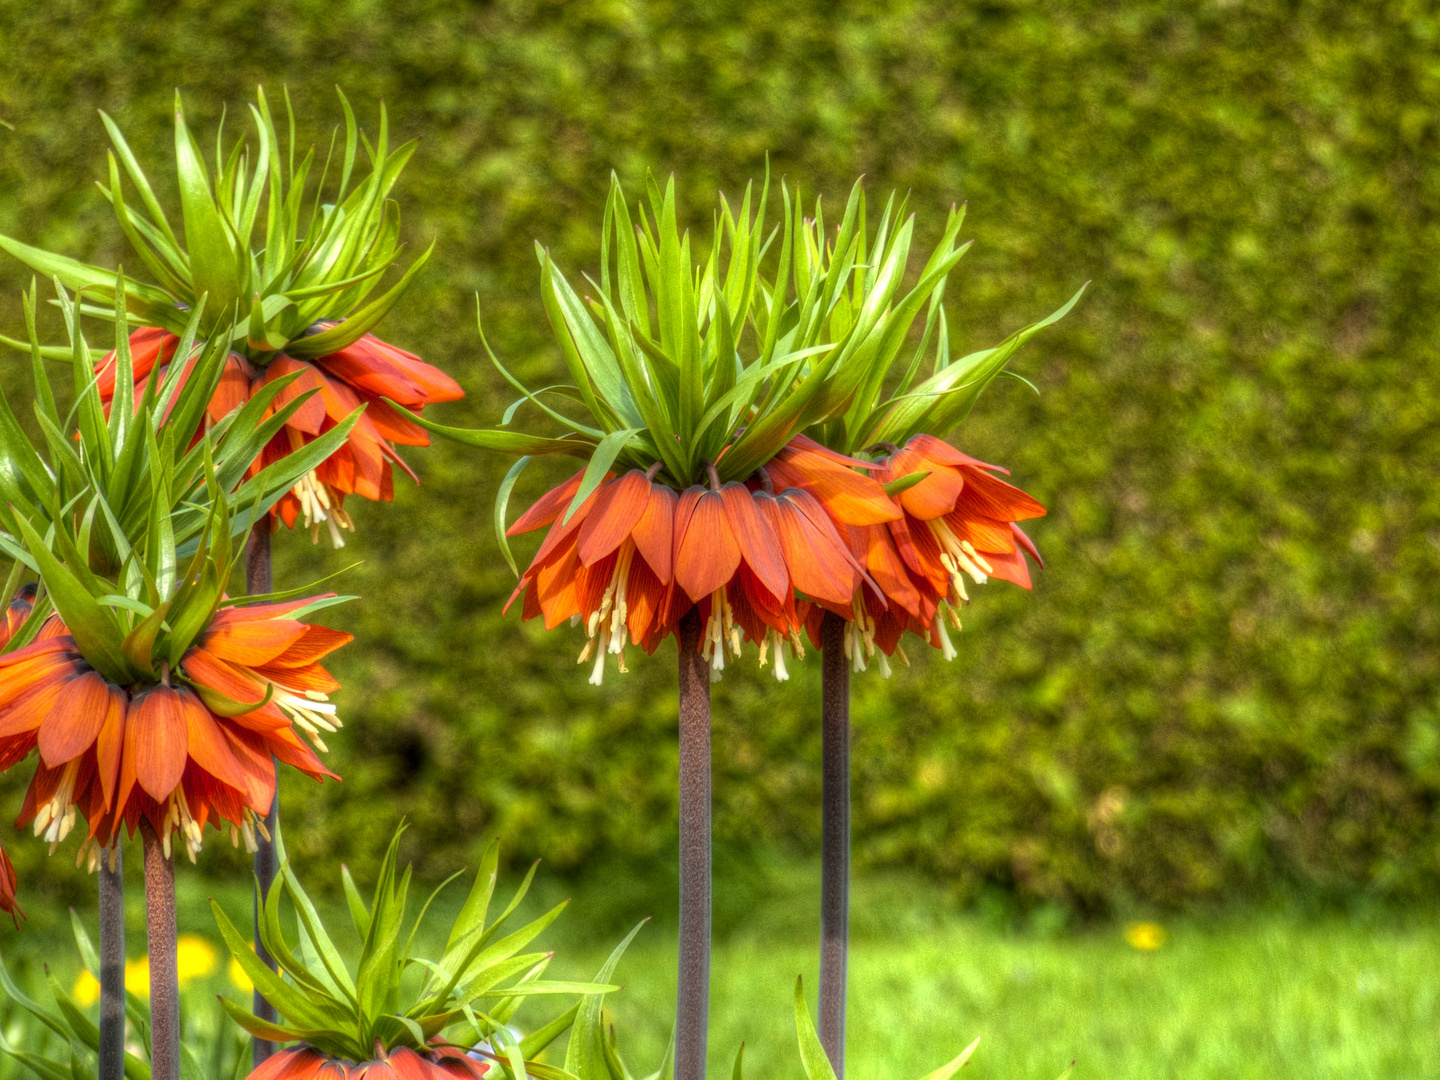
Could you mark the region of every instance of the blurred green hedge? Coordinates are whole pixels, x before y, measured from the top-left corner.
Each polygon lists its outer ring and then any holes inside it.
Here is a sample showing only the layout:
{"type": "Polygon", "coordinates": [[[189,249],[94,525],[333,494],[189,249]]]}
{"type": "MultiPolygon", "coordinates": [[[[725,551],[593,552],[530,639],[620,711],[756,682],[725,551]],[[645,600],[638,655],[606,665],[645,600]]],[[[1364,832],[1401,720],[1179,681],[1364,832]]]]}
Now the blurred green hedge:
{"type": "MultiPolygon", "coordinates": [[[[590,268],[605,182],[612,167],[638,193],[645,169],[676,173],[695,228],[707,235],[713,196],[771,168],[838,199],[858,173],[874,193],[908,189],[922,238],[936,235],[950,203],[968,199],[974,247],[950,285],[956,348],[977,347],[1054,308],[1085,279],[1096,283],[1077,312],[1020,356],[1040,396],[1007,379],[989,393],[963,435],[968,451],[1006,464],[1052,511],[1033,533],[1050,562],[1032,596],[997,583],[979,590],[954,664],[923,655],[889,681],[858,677],[854,702],[858,856],[863,865],[911,864],[971,894],[991,888],[1096,909],[1257,894],[1290,886],[1402,896],[1440,887],[1440,440],[1438,436],[1440,19],[1420,4],[899,2],[887,4],[318,2],[0,3],[0,231],[107,263],[128,258],[93,180],[104,176],[100,107],[117,117],[148,162],[168,158],[171,87],[183,88],[192,124],[210,132],[224,102],[236,111],[258,82],[287,85],[305,117],[332,120],[340,82],[371,126],[382,95],[400,134],[425,136],[402,192],[407,235],[439,242],[436,260],[387,325],[387,336],[455,372],[472,396],[438,414],[453,422],[493,421],[509,398],[477,350],[475,293],[497,349],[529,379],[557,368],[538,294],[532,240],[542,239],[567,267],[590,268]]],[[[596,691],[573,666],[581,638],[498,616],[512,582],[489,533],[499,463],[443,445],[412,455],[425,484],[386,506],[355,505],[359,537],[335,555],[293,535],[278,545],[284,579],[361,560],[345,585],[365,598],[336,618],[359,638],[336,664],[348,726],[329,756],[344,784],[285,786],[292,846],[363,864],[377,856],[400,813],[414,821],[411,844],[428,877],[474,857],[481,835],[504,834],[510,855],[639,878],[668,863],[675,842],[673,647],[596,691]]],[[[782,687],[753,672],[728,672],[715,697],[717,830],[729,850],[818,848],[817,664],[782,687]]],[[[21,268],[0,264],[0,322],[16,329],[21,268]]],[[[39,843],[10,837],[28,888],[38,888],[39,843]]],[[[217,843],[201,860],[216,871],[233,865],[217,843]]]]}

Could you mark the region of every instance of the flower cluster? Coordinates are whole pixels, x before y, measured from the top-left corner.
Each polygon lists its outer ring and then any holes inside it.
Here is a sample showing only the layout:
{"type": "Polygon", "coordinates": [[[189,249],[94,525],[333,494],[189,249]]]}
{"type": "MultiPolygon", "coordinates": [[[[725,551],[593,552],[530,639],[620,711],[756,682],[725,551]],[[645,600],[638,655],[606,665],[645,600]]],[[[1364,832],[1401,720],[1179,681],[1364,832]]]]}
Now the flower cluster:
{"type": "MultiPolygon", "coordinates": [[[[364,408],[340,448],[309,472],[276,504],[271,513],[292,529],[300,517],[316,539],[323,523],[335,548],[343,546],[341,530],[354,528],[342,504],[351,493],[376,502],[393,500],[393,464],[418,481],[394,446],[428,446],[429,434],[387,404],[387,399],[417,413],[429,404],[460,399],[464,392],[453,379],[418,357],[368,333],[334,353],[302,361],[281,353],[261,365],[232,350],[227,357],[215,392],[206,407],[207,420],[213,424],[250,400],[254,392],[277,379],[293,376],[265,411],[266,417],[309,394],[268,443],[247,474],[253,476],[341,424],[363,404],[364,408]]],[[[134,391],[137,401],[156,368],[163,379],[181,339],[164,328],[142,327],[130,334],[134,391]]],[[[97,383],[107,414],[117,386],[116,354],[112,351],[97,364],[97,383]]],[[[334,327],[335,323],[321,320],[311,328],[316,335],[334,327]]]]}
{"type": "MultiPolygon", "coordinates": [[[[1016,522],[1043,516],[1046,509],[1028,494],[992,475],[1005,469],[976,460],[933,436],[921,434],[876,463],[876,479],[891,485],[918,474],[924,477],[893,496],[900,515],[882,525],[852,527],[849,534],[854,552],[880,587],[879,595],[857,590],[846,635],[846,650],[855,670],[864,670],[877,651],[881,673],[889,673],[886,658],[895,655],[907,630],[941,650],[947,661],[957,655],[946,628],[961,629],[959,607],[970,602],[966,579],[978,585],[993,577],[1030,589],[1031,581],[1026,554],[1043,566],[1038,550],[1016,522]]],[[[818,640],[818,625],[812,620],[812,637],[818,640]]]]}
{"type": "Polygon", "coordinates": [[[275,794],[274,758],[318,780],[333,775],[296,733],[297,726],[322,750],[321,731],[334,731],[339,722],[326,694],[339,686],[318,661],[351,639],[350,635],[285,617],[314,599],[279,604],[222,608],[171,672],[162,664],[161,679],[118,686],[89,664],[59,616],[48,618],[32,643],[0,657],[0,769],[9,769],[37,748],[39,758],[17,825],[29,825],[54,847],[71,832],[79,814],[88,822],[87,841],[80,853],[95,863],[123,826],[132,834],[142,819],[150,824],[169,852],[176,832],[192,861],[200,849],[205,825],[229,824],[232,841],[252,849],[275,794]]]}
{"type": "MultiPolygon", "coordinates": [[[[349,103],[340,95],[346,121],[339,183],[322,174],[309,218],[304,217],[311,155],[296,163],[293,145],[285,150],[262,88],[250,113],[259,154],[252,160],[238,144],[228,154],[218,136],[212,183],[177,96],[175,111],[175,168],[181,191],[181,229],[172,228],[129,144],[110,117],[103,117],[114,148],[106,194],[122,229],[154,285],[0,236],[0,247],[46,277],[119,304],[118,327],[138,326],[128,338],[133,361],[126,378],[141,398],[154,369],[167,370],[192,320],[199,342],[220,344],[227,354],[205,416],[212,425],[277,380],[290,380],[264,413],[266,418],[310,394],[255,457],[250,476],[306,446],[350,419],[352,425],[341,447],[303,474],[271,511],[290,528],[302,517],[316,539],[323,524],[337,548],[351,523],[342,503],[348,494],[382,502],[393,498],[393,465],[409,471],[394,446],[428,444],[425,432],[384,403],[385,398],[411,410],[464,396],[456,382],[419,358],[371,334],[430,256],[426,250],[378,298],[371,295],[400,257],[398,207],[388,196],[415,147],[414,141],[391,149],[383,104],[375,141],[360,137],[349,103]],[[372,169],[352,186],[362,142],[372,169]]],[[[99,364],[100,391],[108,408],[121,374],[113,351],[99,364]]],[[[187,377],[197,358],[188,348],[183,351],[187,377]]],[[[51,347],[39,351],[69,359],[68,350],[51,347]]]]}
{"type": "Polygon", "coordinates": [[[712,470],[710,485],[692,485],[679,492],[653,479],[660,468],[608,476],[568,517],[564,512],[582,483],[582,472],[544,496],[508,529],[512,536],[551,526],[510,601],[524,594],[524,618],[543,615],[548,629],[569,618],[585,622],[588,640],[579,662],[594,661],[591,683],[602,682],[606,654],[614,654],[624,672],[624,648],[631,643],[650,653],[677,628],[680,618],[697,605],[705,625],[700,647],[717,679],[728,655],[739,656],[742,640],[759,645],[762,666],[773,652],[776,678],[786,679],[785,650],[803,655],[800,633],[812,602],[845,610],[859,587],[877,588],[850,550],[844,530],[900,517],[880,484],[848,467],[865,464],[834,455],[803,438],[794,441],[772,463],[785,480],[778,492],[773,472],[763,466],[750,481],[721,483],[712,470]]]}
{"type": "Polygon", "coordinates": [[[802,628],[818,646],[820,619],[827,610],[847,619],[846,651],[858,671],[878,652],[883,673],[907,630],[954,657],[945,622],[959,630],[958,606],[969,602],[964,576],[979,584],[993,576],[1031,587],[1024,551],[1039,561],[1038,551],[1014,522],[1044,515],[1041,504],[990,474],[996,470],[925,434],[873,463],[834,453],[803,435],[795,437],[748,481],[692,485],[679,493],[654,478],[660,466],[610,475],[572,512],[565,514],[585,476],[583,470],[543,496],[506,531],[512,536],[550,528],[509,601],[523,597],[523,618],[543,616],[548,630],[569,619],[585,624],[587,641],[578,662],[594,661],[590,681],[601,684],[606,654],[614,654],[623,673],[628,644],[652,654],[690,609],[698,606],[705,625],[700,647],[716,679],[744,640],[758,645],[761,666],[773,654],[776,679],[787,679],[786,650],[803,657],[802,628]],[[923,477],[892,496],[885,488],[918,473],[923,477]]]}

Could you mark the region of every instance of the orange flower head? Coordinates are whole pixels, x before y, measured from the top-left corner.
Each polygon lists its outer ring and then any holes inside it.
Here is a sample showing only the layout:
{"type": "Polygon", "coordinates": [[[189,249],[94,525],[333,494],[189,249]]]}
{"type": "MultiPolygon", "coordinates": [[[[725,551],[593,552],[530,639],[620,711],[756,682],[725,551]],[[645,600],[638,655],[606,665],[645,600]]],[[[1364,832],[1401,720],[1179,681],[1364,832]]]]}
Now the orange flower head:
{"type": "Polygon", "coordinates": [[[525,595],[523,618],[543,615],[548,629],[568,618],[586,623],[587,641],[579,662],[594,661],[590,682],[601,684],[606,654],[615,654],[623,673],[625,646],[635,643],[648,653],[675,630],[681,617],[697,605],[706,623],[700,647],[716,679],[746,639],[759,645],[762,665],[773,650],[776,678],[787,679],[783,649],[804,655],[799,634],[810,602],[846,609],[865,572],[848,547],[841,531],[849,521],[882,521],[899,515],[878,483],[848,469],[846,458],[817,449],[806,440],[773,464],[789,485],[776,495],[772,475],[761,469],[749,483],[722,482],[712,473],[710,486],[694,484],[679,493],[654,478],[660,466],[607,476],[581,504],[565,516],[582,484],[583,470],[541,498],[506,531],[509,536],[551,527],[510,601],[525,595]]]}
{"type": "Polygon", "coordinates": [[[123,687],[109,681],[88,664],[59,618],[52,617],[32,644],[0,657],[0,769],[9,768],[37,749],[39,758],[17,825],[30,825],[53,846],[68,836],[80,814],[89,824],[85,846],[93,863],[124,826],[131,835],[143,817],[162,838],[168,855],[177,830],[192,862],[200,849],[206,824],[228,823],[233,841],[253,850],[275,794],[274,758],[318,780],[335,776],[295,732],[298,727],[323,751],[321,733],[335,730],[339,722],[326,694],[339,686],[318,661],[352,637],[286,617],[312,600],[280,604],[221,608],[172,673],[161,664],[162,679],[123,687]]]}
{"type": "MultiPolygon", "coordinates": [[[[276,396],[266,413],[267,417],[308,392],[313,392],[270,441],[250,470],[250,476],[331,430],[362,404],[366,408],[339,450],[306,475],[273,507],[272,516],[291,528],[301,518],[317,540],[322,523],[336,548],[344,545],[341,530],[354,528],[343,506],[347,494],[375,501],[393,500],[393,465],[419,481],[397,452],[396,445],[428,446],[429,434],[391,407],[386,398],[418,413],[427,405],[464,397],[459,383],[414,355],[368,333],[355,342],[328,355],[300,361],[281,352],[264,365],[256,365],[238,353],[231,353],[206,413],[211,424],[245,403],[258,388],[285,375],[299,376],[276,396]]],[[[175,334],[153,327],[140,327],[130,338],[137,401],[158,364],[162,376],[180,340],[175,334]]],[[[97,366],[99,388],[107,408],[115,390],[115,355],[112,350],[97,366]]],[[[310,328],[319,334],[337,325],[324,319],[310,328]]]]}
{"type": "Polygon", "coordinates": [[[956,655],[946,626],[960,630],[959,607],[970,600],[966,580],[981,585],[992,576],[1031,588],[1026,554],[1043,566],[1039,553],[1017,522],[1044,516],[1045,508],[1028,494],[993,475],[1007,471],[968,456],[929,434],[917,435],[877,465],[876,480],[888,484],[922,475],[894,496],[900,516],[882,525],[853,526],[849,532],[850,545],[878,585],[885,602],[856,594],[852,627],[846,633],[855,669],[862,671],[878,647],[882,657],[894,654],[906,629],[926,639],[949,659],[956,655]]]}

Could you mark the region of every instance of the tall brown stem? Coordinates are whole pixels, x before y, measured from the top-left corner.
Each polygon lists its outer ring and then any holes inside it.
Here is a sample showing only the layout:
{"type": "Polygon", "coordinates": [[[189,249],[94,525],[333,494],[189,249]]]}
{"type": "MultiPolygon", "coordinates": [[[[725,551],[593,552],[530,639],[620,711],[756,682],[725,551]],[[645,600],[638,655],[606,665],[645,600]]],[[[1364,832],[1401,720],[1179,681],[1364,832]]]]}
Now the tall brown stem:
{"type": "Polygon", "coordinates": [[[845,620],[828,611],[822,621],[822,806],[821,961],[819,999],[819,1037],[838,1079],[843,1080],[844,1072],[847,975],[850,836],[850,777],[849,666],[844,650],[845,620]]]}
{"type": "MultiPolygon", "coordinates": [[[[273,591],[270,520],[267,515],[253,526],[248,536],[245,550],[247,594],[262,595],[273,591]]],[[[277,858],[273,839],[276,834],[279,809],[278,774],[276,793],[265,821],[269,839],[264,836],[257,837],[258,846],[254,858],[254,870],[259,886],[259,897],[267,895],[277,873],[277,858]]],[[[277,962],[270,956],[261,939],[260,929],[262,914],[258,898],[255,910],[254,944],[257,955],[273,970],[278,970],[277,962]]],[[[255,1037],[252,1041],[252,1064],[257,1067],[275,1053],[275,1043],[255,1037]]],[[[254,993],[252,1005],[254,1014],[273,1023],[277,1018],[276,1011],[257,989],[254,993]]]]}
{"type": "Polygon", "coordinates": [[[99,905],[100,1016],[98,1058],[98,1080],[122,1080],[124,1063],[125,1003],[124,977],[125,937],[123,862],[123,848],[118,835],[110,848],[101,850],[98,878],[99,905]]]}
{"type": "Polygon", "coordinates": [[[711,756],[709,666],[700,652],[703,622],[698,608],[692,608],[679,623],[679,741],[680,931],[674,1080],[705,1080],[711,940],[711,756]]]}
{"type": "Polygon", "coordinates": [[[180,1045],[177,939],[173,863],[166,855],[161,841],[148,821],[142,820],[140,828],[143,839],[148,952],[150,975],[151,1047],[151,1080],[178,1080],[180,1045]]]}

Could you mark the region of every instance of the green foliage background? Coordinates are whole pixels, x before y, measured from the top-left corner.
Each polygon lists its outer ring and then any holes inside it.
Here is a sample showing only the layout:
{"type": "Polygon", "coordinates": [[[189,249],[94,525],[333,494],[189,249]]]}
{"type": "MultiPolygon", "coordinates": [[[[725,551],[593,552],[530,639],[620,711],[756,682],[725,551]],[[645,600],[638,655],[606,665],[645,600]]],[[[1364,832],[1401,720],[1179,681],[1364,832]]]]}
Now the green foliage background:
{"type": "MultiPolygon", "coordinates": [[[[1402,896],[1440,886],[1440,439],[1438,435],[1440,18],[1425,4],[900,2],[887,4],[314,2],[0,3],[0,231],[102,263],[128,258],[94,181],[104,175],[102,107],[168,176],[170,88],[183,88],[192,125],[211,133],[223,102],[236,112],[256,83],[287,84],[305,118],[339,119],[330,86],[341,82],[371,128],[382,94],[399,134],[425,136],[402,189],[408,237],[439,240],[436,259],[386,326],[386,336],[454,372],[471,396],[435,414],[453,423],[495,421],[509,398],[479,353],[472,312],[477,291],[494,344],[528,382],[559,368],[539,301],[532,239],[549,244],[567,269],[592,268],[604,187],[612,167],[637,194],[646,169],[676,173],[694,227],[707,237],[715,189],[734,192],[766,165],[837,201],[860,172],[872,193],[909,189],[923,239],[937,235],[949,204],[969,200],[966,235],[978,241],[949,287],[956,347],[968,351],[1054,309],[1085,279],[1096,282],[1077,312],[1022,353],[1018,368],[1041,392],[1006,379],[987,395],[963,435],[967,451],[1003,463],[1052,510],[1033,532],[1050,563],[1032,596],[998,583],[979,590],[953,665],[913,649],[914,669],[855,682],[855,825],[861,865],[913,865],[971,895],[992,889],[1099,910],[1308,888],[1402,896]]],[[[454,447],[411,453],[425,484],[384,507],[353,504],[360,535],[339,555],[286,535],[277,542],[282,580],[363,559],[344,586],[365,598],[336,618],[359,638],[336,664],[348,726],[329,755],[343,785],[286,784],[290,845],[361,864],[378,857],[399,813],[414,821],[411,843],[427,877],[475,859],[481,835],[504,834],[508,853],[645,887],[675,845],[673,646],[596,691],[573,666],[580,636],[499,617],[512,582],[489,533],[489,506],[502,465],[454,447]]],[[[718,839],[729,853],[812,852],[818,847],[818,665],[811,660],[789,684],[731,671],[715,694],[718,839]]],[[[0,264],[0,321],[14,333],[23,272],[0,264]]],[[[27,889],[40,889],[41,845],[10,836],[27,889]]],[[[213,840],[201,862],[218,871],[232,860],[213,840]]],[[[23,397],[23,376],[10,365],[4,386],[23,397]]],[[[17,808],[23,779],[10,776],[6,804],[17,808]]],[[[547,479],[533,471],[515,505],[547,479]]]]}

